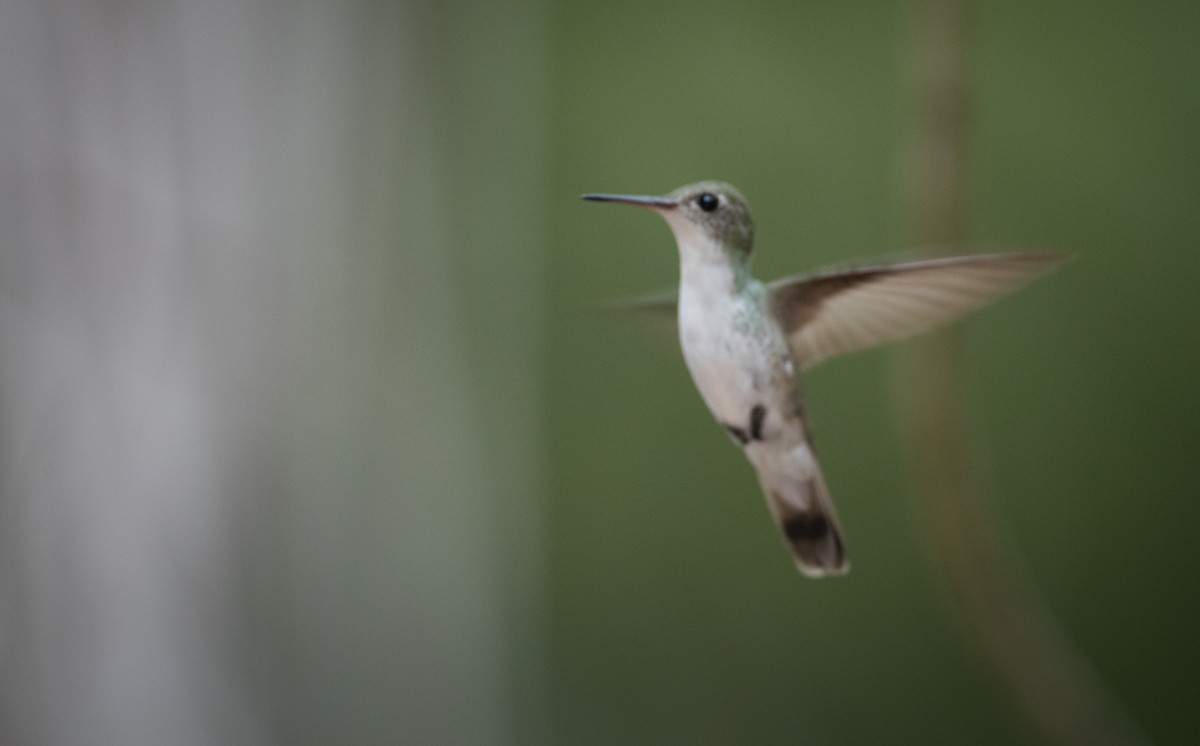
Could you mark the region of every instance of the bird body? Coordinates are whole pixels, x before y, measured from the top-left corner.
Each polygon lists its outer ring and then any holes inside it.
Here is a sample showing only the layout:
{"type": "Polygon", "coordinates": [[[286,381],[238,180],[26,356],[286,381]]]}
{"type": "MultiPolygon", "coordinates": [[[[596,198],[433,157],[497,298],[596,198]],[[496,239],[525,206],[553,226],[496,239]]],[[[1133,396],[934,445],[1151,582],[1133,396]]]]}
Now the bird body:
{"type": "Polygon", "coordinates": [[[719,272],[706,273],[713,283],[683,283],[679,297],[678,320],[680,343],[690,373],[705,403],[720,423],[749,429],[749,412],[766,398],[786,398],[788,392],[794,389],[794,369],[786,343],[778,326],[770,322],[766,312],[767,294],[765,286],[750,278],[740,289],[730,290],[723,279],[711,277],[719,272]]]}
{"type": "Polygon", "coordinates": [[[811,577],[848,570],[838,523],[818,465],[810,447],[800,389],[790,351],[780,325],[771,318],[768,287],[746,274],[721,266],[694,268],[684,259],[678,305],[678,322],[681,346],[691,376],[709,410],[726,429],[755,468],[770,509],[797,557],[800,570],[811,577]]]}
{"type": "Polygon", "coordinates": [[[801,572],[812,577],[845,573],[849,567],[840,526],[813,450],[797,374],[828,357],[908,336],[946,321],[1024,283],[1056,262],[1057,257],[1033,254],[977,255],[836,272],[763,284],[749,273],[754,228],[746,201],[734,187],[720,182],[699,182],[661,197],[590,194],[585,199],[633,204],[651,208],[664,217],[676,236],[680,257],[679,299],[653,301],[656,310],[676,313],[681,346],[689,372],[710,412],[741,448],[756,471],[769,508],[801,572]]]}

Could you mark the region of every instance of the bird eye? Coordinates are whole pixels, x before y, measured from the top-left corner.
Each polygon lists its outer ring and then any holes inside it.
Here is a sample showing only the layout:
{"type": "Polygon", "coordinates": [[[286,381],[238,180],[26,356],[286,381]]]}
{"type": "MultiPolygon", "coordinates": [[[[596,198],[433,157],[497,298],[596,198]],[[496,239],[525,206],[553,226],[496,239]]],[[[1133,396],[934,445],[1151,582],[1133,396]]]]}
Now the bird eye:
{"type": "Polygon", "coordinates": [[[712,212],[718,208],[719,200],[717,196],[711,193],[706,192],[699,195],[696,199],[696,203],[703,212],[712,212]]]}

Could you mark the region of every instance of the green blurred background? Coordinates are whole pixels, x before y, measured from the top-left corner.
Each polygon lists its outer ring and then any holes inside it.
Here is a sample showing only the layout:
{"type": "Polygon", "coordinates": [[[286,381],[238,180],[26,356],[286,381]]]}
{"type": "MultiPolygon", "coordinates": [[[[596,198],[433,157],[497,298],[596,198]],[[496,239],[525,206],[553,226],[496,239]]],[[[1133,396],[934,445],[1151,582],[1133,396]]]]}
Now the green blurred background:
{"type": "MultiPolygon", "coordinates": [[[[914,118],[910,11],[904,3],[569,2],[507,0],[446,3],[5,3],[0,14],[0,139],[5,187],[0,207],[0,411],[3,433],[4,742],[21,743],[1038,743],[962,627],[923,546],[896,421],[891,350],[834,360],[806,376],[810,416],[854,564],[848,577],[815,582],[799,577],[776,536],[749,466],[700,403],[671,336],[594,312],[593,302],[671,286],[678,262],[668,229],[652,214],[580,202],[582,191],[661,193],[702,178],[727,179],[749,196],[757,223],[756,274],[765,278],[911,250],[907,161],[914,118]]],[[[969,4],[970,153],[969,234],[978,246],[1051,248],[1078,255],[1076,262],[964,323],[967,389],[982,491],[1043,602],[1153,743],[1196,743],[1200,497],[1193,473],[1200,441],[1200,250],[1200,5],[1015,1],[969,4]]]]}

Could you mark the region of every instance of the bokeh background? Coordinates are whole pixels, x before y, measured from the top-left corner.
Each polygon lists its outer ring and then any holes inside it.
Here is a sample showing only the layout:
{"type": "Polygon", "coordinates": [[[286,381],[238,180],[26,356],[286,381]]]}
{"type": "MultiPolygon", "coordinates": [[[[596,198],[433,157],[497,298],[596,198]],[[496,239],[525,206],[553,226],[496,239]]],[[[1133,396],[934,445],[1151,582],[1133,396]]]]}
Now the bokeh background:
{"type": "MultiPolygon", "coordinates": [[[[893,2],[372,2],[3,0],[0,28],[0,742],[16,744],[633,743],[1038,743],[1040,739],[983,656],[931,562],[908,475],[891,350],[833,361],[807,375],[810,415],[855,566],[849,577],[813,583],[798,576],[775,535],[749,467],[703,408],[670,336],[594,312],[595,301],[669,287],[678,261],[667,228],[651,214],[579,202],[581,191],[660,193],[701,178],[728,179],[749,195],[758,224],[757,272],[765,278],[912,249],[913,7],[893,2]]],[[[1053,248],[1078,255],[1075,263],[963,324],[964,384],[978,485],[1016,566],[1089,669],[1151,743],[1197,742],[1199,381],[1200,7],[1190,3],[968,3],[969,171],[967,232],[976,245],[1053,248]]]]}

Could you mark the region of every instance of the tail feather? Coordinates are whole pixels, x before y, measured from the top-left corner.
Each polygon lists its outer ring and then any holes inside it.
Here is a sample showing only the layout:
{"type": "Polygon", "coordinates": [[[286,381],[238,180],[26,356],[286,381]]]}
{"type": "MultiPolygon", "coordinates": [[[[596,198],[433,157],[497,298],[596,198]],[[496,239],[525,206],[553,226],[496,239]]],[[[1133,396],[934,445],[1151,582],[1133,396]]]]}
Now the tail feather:
{"type": "Polygon", "coordinates": [[[777,519],[784,537],[791,549],[798,569],[802,573],[811,577],[845,574],[849,568],[845,547],[837,519],[828,500],[814,502],[811,508],[800,510],[790,508],[780,495],[773,493],[772,498],[780,504],[780,513],[777,519]]]}
{"type": "Polygon", "coordinates": [[[773,468],[759,468],[759,475],[771,513],[792,553],[798,570],[809,578],[845,574],[850,568],[838,519],[819,467],[806,444],[798,449],[801,453],[772,464],[773,468]],[[794,464],[798,469],[786,468],[794,464]],[[800,468],[804,476],[796,473],[800,468]]]}

